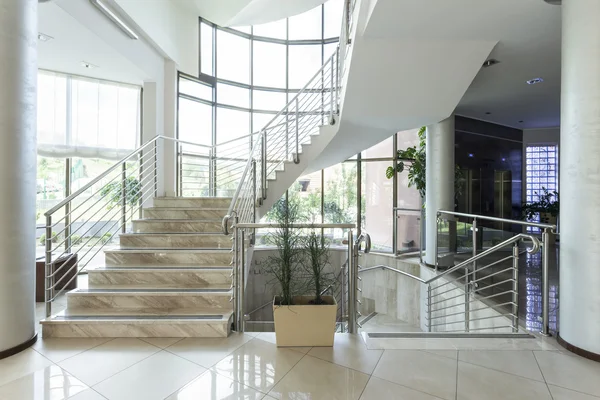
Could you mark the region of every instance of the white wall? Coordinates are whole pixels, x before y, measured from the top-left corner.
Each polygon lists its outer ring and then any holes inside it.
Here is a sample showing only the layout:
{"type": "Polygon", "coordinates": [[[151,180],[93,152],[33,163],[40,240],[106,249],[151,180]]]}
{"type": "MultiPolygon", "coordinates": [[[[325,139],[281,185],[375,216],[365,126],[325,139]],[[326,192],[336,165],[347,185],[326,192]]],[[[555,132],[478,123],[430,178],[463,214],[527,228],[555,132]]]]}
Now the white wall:
{"type": "Polygon", "coordinates": [[[168,0],[141,1],[137,0],[115,0],[119,7],[142,29],[155,45],[163,51],[165,56],[175,61],[181,71],[193,75],[197,75],[199,71],[199,36],[198,32],[199,26],[198,15],[185,10],[168,0]]]}

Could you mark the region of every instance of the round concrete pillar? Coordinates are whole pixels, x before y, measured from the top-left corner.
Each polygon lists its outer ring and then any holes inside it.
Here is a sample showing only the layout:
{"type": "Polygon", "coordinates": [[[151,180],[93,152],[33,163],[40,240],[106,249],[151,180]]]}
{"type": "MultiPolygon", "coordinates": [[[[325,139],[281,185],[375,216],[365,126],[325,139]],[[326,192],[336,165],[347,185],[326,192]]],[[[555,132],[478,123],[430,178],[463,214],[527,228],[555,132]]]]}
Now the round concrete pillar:
{"type": "Polygon", "coordinates": [[[0,189],[0,219],[2,226],[0,233],[0,358],[8,356],[26,347],[35,341],[35,306],[34,297],[35,275],[36,158],[37,50],[37,0],[0,0],[0,189]]]}
{"type": "Polygon", "coordinates": [[[564,344],[572,350],[591,353],[586,355],[600,357],[600,160],[598,156],[600,152],[600,26],[597,21],[600,14],[600,1],[596,0],[563,1],[562,12],[562,68],[560,158],[560,241],[559,332],[564,344]]]}
{"type": "Polygon", "coordinates": [[[454,179],[455,157],[455,119],[453,114],[452,116],[436,124],[427,127],[426,136],[426,197],[425,201],[426,213],[426,253],[425,262],[430,265],[435,265],[435,241],[437,233],[437,210],[454,210],[454,179]]]}

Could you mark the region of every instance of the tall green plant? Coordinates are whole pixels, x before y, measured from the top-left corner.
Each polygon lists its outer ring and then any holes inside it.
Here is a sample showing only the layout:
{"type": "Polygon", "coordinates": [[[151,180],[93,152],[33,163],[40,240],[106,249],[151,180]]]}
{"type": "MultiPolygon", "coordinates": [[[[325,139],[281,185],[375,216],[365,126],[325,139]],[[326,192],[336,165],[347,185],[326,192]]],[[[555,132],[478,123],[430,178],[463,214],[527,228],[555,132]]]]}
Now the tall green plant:
{"type": "MultiPolygon", "coordinates": [[[[136,178],[128,177],[125,181],[125,204],[131,207],[131,212],[133,215],[133,207],[138,204],[141,194],[141,184],[136,178]]],[[[101,191],[101,196],[107,196],[108,200],[107,208],[110,209],[121,204],[123,196],[123,186],[122,182],[112,182],[104,187],[101,191]]]]}
{"type": "Polygon", "coordinates": [[[322,298],[322,293],[329,285],[333,285],[336,281],[332,271],[329,256],[329,247],[322,236],[313,230],[304,238],[305,255],[304,259],[306,269],[311,278],[310,288],[314,291],[314,299],[310,303],[317,304],[323,304],[327,303],[322,298]]]}
{"type": "MultiPolygon", "coordinates": [[[[386,178],[392,179],[395,173],[402,173],[406,167],[406,163],[408,163],[408,186],[416,188],[424,200],[426,193],[426,127],[422,126],[418,131],[419,145],[410,147],[404,150],[398,150],[396,155],[397,163],[396,168],[389,166],[386,170],[386,178]]],[[[462,192],[464,181],[464,176],[458,165],[455,165],[455,175],[454,179],[455,193],[455,197],[459,197],[462,192]]]]}
{"type": "Polygon", "coordinates": [[[294,296],[306,293],[309,283],[308,278],[302,268],[302,236],[300,230],[293,227],[299,215],[299,208],[297,203],[287,201],[282,199],[276,203],[271,213],[272,222],[278,225],[274,232],[267,234],[266,243],[276,246],[276,255],[267,257],[263,270],[274,278],[269,282],[278,293],[276,297],[276,305],[292,305],[294,296]]]}

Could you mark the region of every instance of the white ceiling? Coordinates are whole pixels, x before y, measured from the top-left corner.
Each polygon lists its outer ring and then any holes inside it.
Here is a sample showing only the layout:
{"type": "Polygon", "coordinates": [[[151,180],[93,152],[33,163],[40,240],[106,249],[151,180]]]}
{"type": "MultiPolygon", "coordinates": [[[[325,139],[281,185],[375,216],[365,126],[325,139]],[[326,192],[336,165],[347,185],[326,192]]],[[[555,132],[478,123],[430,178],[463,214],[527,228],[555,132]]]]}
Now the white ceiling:
{"type": "MultiPolygon", "coordinates": [[[[549,5],[543,0],[403,0],[390,1],[372,0],[379,5],[385,3],[387,7],[374,7],[365,34],[373,38],[390,37],[416,37],[423,39],[443,38],[449,41],[470,39],[499,41],[490,56],[502,62],[488,69],[482,69],[474,80],[456,109],[457,114],[519,128],[533,128],[554,127],[559,125],[560,105],[561,7],[549,5]],[[538,77],[544,78],[544,82],[537,85],[527,85],[525,81],[538,77]],[[396,15],[392,22],[389,15],[396,15]]],[[[438,61],[443,64],[451,61],[442,58],[438,61]]]]}
{"type": "Polygon", "coordinates": [[[116,47],[113,39],[122,40],[127,44],[138,47],[145,46],[142,42],[129,39],[93,6],[87,1],[59,0],[39,4],[39,32],[52,36],[52,40],[46,42],[38,41],[38,67],[43,69],[96,78],[141,85],[144,80],[153,80],[152,73],[128,57],[116,47]],[[86,68],[81,65],[82,60],[88,62],[98,67],[90,69],[86,68]]]}

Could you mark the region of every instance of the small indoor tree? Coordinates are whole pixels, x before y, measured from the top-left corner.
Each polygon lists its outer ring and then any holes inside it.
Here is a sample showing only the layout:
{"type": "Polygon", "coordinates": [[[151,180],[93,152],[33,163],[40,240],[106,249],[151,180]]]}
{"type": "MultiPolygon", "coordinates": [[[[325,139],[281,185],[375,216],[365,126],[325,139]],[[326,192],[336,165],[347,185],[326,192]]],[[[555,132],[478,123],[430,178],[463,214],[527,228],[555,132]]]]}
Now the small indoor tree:
{"type": "Polygon", "coordinates": [[[322,297],[322,292],[330,285],[334,285],[336,281],[332,271],[329,257],[330,251],[329,247],[321,235],[312,230],[304,239],[304,248],[305,252],[304,261],[307,272],[311,277],[310,287],[314,292],[314,299],[310,301],[310,304],[328,304],[322,297]]]}

